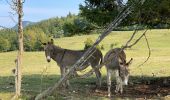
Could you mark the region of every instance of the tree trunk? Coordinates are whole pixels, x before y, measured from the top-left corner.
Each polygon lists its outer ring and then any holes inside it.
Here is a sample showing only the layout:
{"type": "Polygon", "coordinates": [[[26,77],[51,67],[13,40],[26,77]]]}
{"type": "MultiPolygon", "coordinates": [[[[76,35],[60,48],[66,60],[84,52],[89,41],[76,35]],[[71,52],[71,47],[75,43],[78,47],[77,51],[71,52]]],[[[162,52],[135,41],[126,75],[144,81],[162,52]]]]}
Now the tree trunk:
{"type": "Polygon", "coordinates": [[[23,71],[21,71],[23,56],[23,50],[24,52],[23,47],[23,34],[22,19],[23,15],[22,4],[23,6],[22,0],[18,0],[17,2],[18,6],[17,5],[18,19],[18,36],[19,48],[17,60],[16,73],[16,81],[15,79],[16,83],[15,85],[16,89],[16,95],[18,98],[21,94],[21,85],[22,73],[21,72],[23,71]]]}

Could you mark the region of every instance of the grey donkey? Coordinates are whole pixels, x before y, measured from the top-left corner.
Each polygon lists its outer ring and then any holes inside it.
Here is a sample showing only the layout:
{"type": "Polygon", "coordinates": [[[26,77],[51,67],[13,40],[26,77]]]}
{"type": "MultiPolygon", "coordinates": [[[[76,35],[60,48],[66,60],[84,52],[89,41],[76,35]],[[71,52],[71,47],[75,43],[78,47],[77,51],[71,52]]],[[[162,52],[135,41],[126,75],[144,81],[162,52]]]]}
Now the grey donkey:
{"type": "MultiPolygon", "coordinates": [[[[87,51],[85,50],[71,50],[62,48],[58,46],[54,45],[53,40],[52,38],[51,41],[47,43],[43,43],[44,45],[45,55],[48,62],[50,62],[52,58],[56,63],[57,61],[58,66],[60,67],[61,77],[63,77],[68,70],[69,72],[69,68],[79,60],[82,55],[87,51]]],[[[91,66],[95,73],[97,78],[97,81],[96,82],[98,87],[102,86],[101,85],[101,73],[99,69],[99,68],[95,67],[102,63],[103,56],[101,52],[101,51],[96,48],[94,52],[89,58],[89,59],[85,61],[85,63],[81,66],[75,69],[75,71],[81,71],[82,70],[88,67],[89,66],[91,66]]],[[[69,86],[69,81],[68,81],[62,85],[66,86],[65,87],[69,86]]],[[[73,72],[75,73],[77,72],[73,72]]]]}
{"type": "Polygon", "coordinates": [[[116,88],[115,92],[118,93],[118,92],[122,93],[123,91],[123,85],[128,85],[129,73],[128,67],[131,63],[133,59],[131,58],[129,62],[126,62],[126,55],[124,51],[119,48],[114,48],[116,49],[112,49],[108,51],[104,57],[104,62],[111,59],[111,61],[109,61],[109,62],[105,64],[107,72],[107,77],[108,93],[109,98],[111,95],[111,78],[112,72],[114,72],[116,79],[116,88]]]}

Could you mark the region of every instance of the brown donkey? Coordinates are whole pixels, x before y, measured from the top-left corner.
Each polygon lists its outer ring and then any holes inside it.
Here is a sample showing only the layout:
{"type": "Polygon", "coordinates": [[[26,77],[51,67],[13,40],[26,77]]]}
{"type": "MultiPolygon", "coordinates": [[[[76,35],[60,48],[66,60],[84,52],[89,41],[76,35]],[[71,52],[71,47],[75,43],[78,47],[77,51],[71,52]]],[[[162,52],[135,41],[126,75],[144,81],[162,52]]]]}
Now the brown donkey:
{"type": "Polygon", "coordinates": [[[111,59],[111,61],[105,65],[106,67],[107,73],[107,77],[108,93],[109,98],[111,95],[111,90],[110,92],[111,86],[111,75],[113,71],[114,71],[116,79],[116,88],[115,92],[117,93],[118,92],[122,93],[123,91],[123,85],[128,85],[129,73],[128,66],[131,64],[132,58],[131,59],[129,62],[126,62],[126,55],[124,51],[120,51],[122,50],[119,48],[114,48],[116,49],[112,49],[107,52],[104,58],[104,62],[111,59]]]}
{"type": "MultiPolygon", "coordinates": [[[[43,44],[45,45],[44,48],[47,61],[50,62],[51,60],[52,59],[57,62],[57,63],[60,68],[61,73],[61,77],[63,77],[68,70],[69,68],[70,67],[78,61],[83,54],[84,54],[86,50],[74,50],[64,49],[53,44],[53,39],[51,39],[51,42],[45,43],[43,44]]],[[[92,55],[86,62],[85,60],[85,63],[81,66],[74,70],[79,71],[80,71],[86,68],[87,68],[90,64],[92,68],[95,72],[97,78],[97,82],[96,82],[99,87],[101,86],[101,74],[98,68],[96,68],[96,66],[102,63],[103,56],[100,50],[96,49],[92,55]]],[[[67,86],[69,85],[69,81],[68,81],[62,85],[67,86]]]]}

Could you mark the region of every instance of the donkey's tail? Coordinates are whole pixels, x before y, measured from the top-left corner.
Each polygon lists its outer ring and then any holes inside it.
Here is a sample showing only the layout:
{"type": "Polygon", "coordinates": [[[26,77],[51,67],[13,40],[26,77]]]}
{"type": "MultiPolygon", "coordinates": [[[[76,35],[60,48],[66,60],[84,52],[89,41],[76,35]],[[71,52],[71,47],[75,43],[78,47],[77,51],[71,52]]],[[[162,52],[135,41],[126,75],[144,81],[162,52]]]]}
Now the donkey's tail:
{"type": "Polygon", "coordinates": [[[100,54],[100,61],[99,65],[100,64],[99,68],[100,70],[102,66],[101,66],[103,63],[103,55],[101,51],[100,54]]]}

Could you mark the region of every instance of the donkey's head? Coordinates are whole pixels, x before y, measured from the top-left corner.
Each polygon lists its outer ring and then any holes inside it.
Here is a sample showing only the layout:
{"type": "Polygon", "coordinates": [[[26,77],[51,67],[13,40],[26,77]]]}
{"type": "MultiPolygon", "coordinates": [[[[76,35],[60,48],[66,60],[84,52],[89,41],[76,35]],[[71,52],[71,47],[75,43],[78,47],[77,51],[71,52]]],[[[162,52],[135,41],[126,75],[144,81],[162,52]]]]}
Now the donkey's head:
{"type": "Polygon", "coordinates": [[[54,51],[53,40],[52,38],[51,41],[46,43],[43,43],[44,47],[45,55],[48,63],[49,62],[51,61],[51,57],[54,51]]]}
{"type": "Polygon", "coordinates": [[[129,75],[129,69],[128,68],[130,64],[131,64],[133,59],[131,58],[129,62],[120,63],[119,66],[120,64],[119,75],[124,85],[128,85],[129,75]]]}

